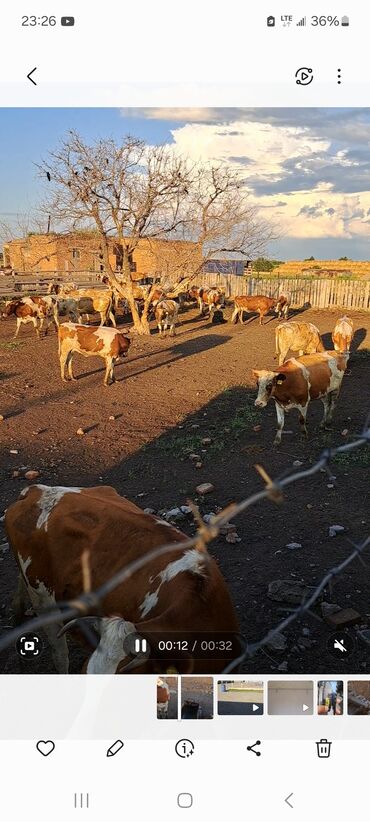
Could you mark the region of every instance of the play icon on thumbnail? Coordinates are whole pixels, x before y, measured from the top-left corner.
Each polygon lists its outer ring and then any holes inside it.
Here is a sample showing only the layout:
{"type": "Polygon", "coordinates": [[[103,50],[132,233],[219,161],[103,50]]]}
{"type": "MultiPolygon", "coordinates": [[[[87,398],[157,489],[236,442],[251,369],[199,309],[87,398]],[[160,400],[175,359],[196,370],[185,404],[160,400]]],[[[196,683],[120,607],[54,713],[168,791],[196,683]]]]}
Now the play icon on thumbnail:
{"type": "Polygon", "coordinates": [[[294,715],[298,716],[313,715],[313,682],[304,680],[300,681],[287,680],[281,681],[276,680],[268,682],[268,715],[294,715]]]}

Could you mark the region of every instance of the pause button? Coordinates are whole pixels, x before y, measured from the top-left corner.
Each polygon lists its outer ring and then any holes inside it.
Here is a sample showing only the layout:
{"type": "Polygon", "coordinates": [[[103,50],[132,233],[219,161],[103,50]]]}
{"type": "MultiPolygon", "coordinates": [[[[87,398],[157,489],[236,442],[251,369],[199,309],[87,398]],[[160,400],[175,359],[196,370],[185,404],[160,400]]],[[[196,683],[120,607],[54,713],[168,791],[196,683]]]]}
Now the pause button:
{"type": "Polygon", "coordinates": [[[135,653],[146,653],[147,649],[147,640],[144,638],[136,637],[134,647],[135,653]]]}

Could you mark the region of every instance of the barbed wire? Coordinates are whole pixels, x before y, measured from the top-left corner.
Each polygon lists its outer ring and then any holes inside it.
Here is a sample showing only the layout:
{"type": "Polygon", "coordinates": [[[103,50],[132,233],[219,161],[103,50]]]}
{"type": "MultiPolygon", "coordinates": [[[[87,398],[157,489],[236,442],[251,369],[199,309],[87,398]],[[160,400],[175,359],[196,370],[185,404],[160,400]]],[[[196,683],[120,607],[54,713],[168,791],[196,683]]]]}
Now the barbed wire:
{"type": "MultiPolygon", "coordinates": [[[[329,468],[331,461],[338,455],[348,453],[370,443],[370,413],[361,434],[351,441],[339,446],[324,449],[315,463],[308,468],[293,472],[273,480],[261,465],[255,466],[266,486],[240,502],[231,504],[213,516],[209,524],[203,521],[197,507],[191,503],[195,521],[198,526],[196,534],[180,542],[169,543],[154,549],[125,566],[94,591],[85,591],[72,600],[59,602],[43,613],[22,623],[8,631],[0,640],[0,653],[7,649],[24,633],[30,633],[44,627],[91,615],[96,616],[101,615],[101,606],[106,596],[151,562],[169,553],[195,548],[204,551],[205,560],[207,559],[206,546],[220,534],[220,530],[237,516],[264,499],[269,499],[276,503],[283,503],[283,490],[292,484],[316,475],[320,471],[327,471],[331,477],[329,468]]],[[[302,601],[300,605],[260,640],[252,643],[246,643],[241,654],[227,665],[223,673],[229,673],[266,646],[276,635],[282,632],[301,616],[309,611],[327,585],[356,559],[360,558],[370,543],[370,536],[359,545],[354,545],[353,551],[343,562],[327,571],[308,599],[302,601]]]]}

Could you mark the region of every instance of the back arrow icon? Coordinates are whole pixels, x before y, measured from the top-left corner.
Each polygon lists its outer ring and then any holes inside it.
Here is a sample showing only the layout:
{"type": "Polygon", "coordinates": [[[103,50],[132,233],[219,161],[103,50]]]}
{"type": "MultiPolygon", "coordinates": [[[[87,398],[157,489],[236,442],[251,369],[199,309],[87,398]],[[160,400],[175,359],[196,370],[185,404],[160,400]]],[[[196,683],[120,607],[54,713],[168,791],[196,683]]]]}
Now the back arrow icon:
{"type": "Polygon", "coordinates": [[[290,808],[293,808],[293,806],[289,801],[292,796],[293,796],[293,791],[292,793],[288,795],[288,797],[283,801],[288,804],[290,808]]]}
{"type": "Polygon", "coordinates": [[[35,85],[37,85],[36,81],[33,79],[31,75],[37,70],[37,67],[35,67],[28,73],[27,78],[28,79],[35,85]]]}

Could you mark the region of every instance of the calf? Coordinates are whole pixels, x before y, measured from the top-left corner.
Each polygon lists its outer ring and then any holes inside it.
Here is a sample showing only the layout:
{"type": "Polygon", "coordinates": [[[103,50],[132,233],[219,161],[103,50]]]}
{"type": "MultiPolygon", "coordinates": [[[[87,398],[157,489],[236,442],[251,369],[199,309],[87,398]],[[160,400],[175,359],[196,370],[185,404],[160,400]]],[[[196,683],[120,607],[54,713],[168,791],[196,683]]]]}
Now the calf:
{"type": "Polygon", "coordinates": [[[277,303],[275,309],[275,313],[277,313],[279,319],[283,318],[286,320],[288,319],[290,304],[291,306],[291,296],[290,292],[286,292],[286,294],[281,294],[278,298],[277,303]]]}
{"type": "Polygon", "coordinates": [[[222,290],[217,287],[202,287],[192,286],[188,293],[189,299],[196,299],[199,306],[200,314],[202,315],[206,306],[208,307],[211,320],[216,309],[224,306],[225,302],[225,296],[222,290]]]}
{"type": "Polygon", "coordinates": [[[47,325],[45,331],[46,335],[51,319],[54,323],[57,330],[58,322],[56,314],[56,300],[50,296],[33,296],[16,298],[6,301],[3,316],[6,317],[13,315],[16,317],[16,330],[14,335],[15,339],[18,335],[21,325],[31,322],[35,328],[36,334],[39,338],[44,321],[47,320],[47,325]]]}
{"type": "Polygon", "coordinates": [[[301,356],[305,353],[309,354],[317,352],[323,352],[324,348],[319,331],[314,324],[306,322],[288,321],[277,326],[275,332],[275,347],[279,365],[283,363],[289,350],[296,352],[301,356]]]}
{"type": "Polygon", "coordinates": [[[320,399],[324,406],[324,416],[319,428],[325,428],[327,424],[331,422],[336,401],[338,396],[347,362],[347,356],[326,352],[307,355],[297,358],[290,359],[278,369],[272,370],[253,370],[253,376],[257,379],[258,395],[254,405],[260,408],[264,408],[272,397],[275,403],[278,425],[274,445],[280,444],[285,420],[285,412],[294,408],[298,409],[302,432],[307,436],[306,419],[308,405],[311,400],[320,399]]]}
{"type": "Polygon", "coordinates": [[[109,385],[109,381],[115,382],[114,371],[114,364],[120,356],[125,356],[129,348],[131,340],[115,329],[103,327],[96,328],[89,326],[68,322],[60,325],[58,333],[59,341],[59,355],[62,381],[73,380],[72,361],[73,354],[77,352],[85,356],[101,356],[105,361],[106,368],[104,380],[104,385],[109,385]]]}
{"type": "MultiPolygon", "coordinates": [[[[123,673],[133,658],[124,641],[134,631],[147,640],[149,647],[154,647],[158,639],[170,633],[174,638],[189,636],[189,651],[183,654],[181,663],[176,648],[161,664],[155,653],[140,664],[140,671],[159,674],[171,667],[186,673],[200,673],[206,664],[193,655],[192,648],[199,634],[231,637],[238,634],[238,623],[228,590],[217,564],[202,545],[189,549],[186,544],[188,538],[172,525],[155,516],[145,513],[132,502],[120,496],[111,487],[75,488],[34,485],[23,490],[18,500],[7,508],[5,519],[6,531],[20,571],[20,585],[18,591],[18,619],[27,605],[23,598],[26,591],[36,614],[51,607],[57,608],[58,602],[76,599],[84,589],[82,557],[88,552],[89,569],[93,588],[97,589],[120,571],[148,555],[148,561],[104,596],[100,609],[101,617],[95,619],[99,643],[87,662],[87,674],[123,673]],[[168,553],[149,557],[152,552],[167,544],[174,546],[168,553]]],[[[62,611],[57,625],[44,626],[52,650],[54,663],[58,673],[68,673],[69,661],[65,632],[62,611]]],[[[221,672],[227,664],[227,654],[212,660],[213,673],[221,672]]]]}
{"type": "Polygon", "coordinates": [[[159,336],[165,336],[168,324],[170,325],[169,332],[170,336],[174,336],[176,332],[176,323],[178,316],[179,304],[173,300],[167,299],[160,299],[155,306],[155,317],[159,331],[159,336]]]}
{"type": "Polygon", "coordinates": [[[353,319],[344,316],[336,322],[336,324],[332,334],[332,339],[335,350],[342,353],[349,352],[351,343],[354,335],[353,319]]]}
{"type": "Polygon", "coordinates": [[[234,308],[231,320],[235,324],[239,319],[242,324],[243,320],[243,312],[258,312],[260,319],[258,324],[262,325],[264,316],[268,313],[268,311],[275,307],[277,303],[276,299],[261,295],[251,296],[246,296],[243,295],[234,297],[234,308]]]}
{"type": "MultiPolygon", "coordinates": [[[[78,314],[78,321],[82,323],[81,315],[88,315],[97,312],[100,316],[100,326],[107,326],[110,320],[115,328],[116,322],[114,312],[114,296],[112,290],[104,290],[95,288],[87,289],[70,288],[69,284],[62,286],[55,284],[54,289],[59,298],[66,298],[68,301],[75,300],[75,310],[78,314]]],[[[69,308],[73,303],[69,302],[69,308]]],[[[64,303],[60,302],[61,308],[64,303]]]]}

